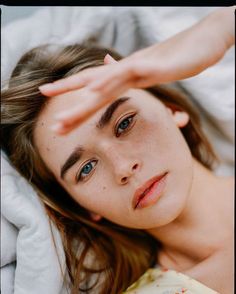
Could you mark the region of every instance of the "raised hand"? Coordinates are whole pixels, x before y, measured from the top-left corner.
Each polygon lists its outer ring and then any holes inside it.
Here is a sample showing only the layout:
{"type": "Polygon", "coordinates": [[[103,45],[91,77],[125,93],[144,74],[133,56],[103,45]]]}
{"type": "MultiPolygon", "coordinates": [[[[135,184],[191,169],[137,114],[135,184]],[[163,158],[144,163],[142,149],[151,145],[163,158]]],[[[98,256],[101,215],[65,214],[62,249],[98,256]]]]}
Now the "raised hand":
{"type": "Polygon", "coordinates": [[[83,88],[87,93],[89,98],[79,104],[76,108],[57,114],[58,124],[54,126],[54,130],[61,134],[65,134],[80,124],[101,108],[116,98],[130,88],[143,88],[152,86],[156,84],[162,84],[191,77],[198,74],[208,67],[214,64],[222,58],[229,47],[234,44],[234,14],[235,6],[220,9],[213,12],[198,23],[184,31],[179,33],[163,42],[136,52],[118,62],[115,61],[111,56],[107,55],[104,60],[105,65],[87,69],[82,71],[67,78],[59,80],[53,83],[44,85],[40,87],[40,91],[45,95],[50,97],[60,95],[69,91],[77,91],[83,88]]]}

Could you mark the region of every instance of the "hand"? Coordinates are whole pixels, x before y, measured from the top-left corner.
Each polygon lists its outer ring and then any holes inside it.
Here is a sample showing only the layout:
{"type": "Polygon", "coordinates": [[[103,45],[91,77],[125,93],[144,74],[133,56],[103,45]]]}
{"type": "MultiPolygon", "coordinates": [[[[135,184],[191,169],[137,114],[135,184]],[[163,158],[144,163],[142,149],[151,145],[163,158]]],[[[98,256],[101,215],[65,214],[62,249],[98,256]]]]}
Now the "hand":
{"type": "Polygon", "coordinates": [[[84,121],[101,108],[116,98],[130,88],[143,88],[152,86],[156,84],[166,83],[191,77],[198,74],[208,67],[214,64],[222,58],[229,47],[233,46],[234,40],[234,31],[233,12],[236,7],[226,7],[215,11],[195,25],[161,43],[157,44],[136,52],[123,60],[116,62],[109,56],[105,57],[104,61],[106,65],[87,69],[74,75],[47,85],[40,87],[40,91],[47,96],[54,96],[85,87],[90,93],[86,102],[76,108],[64,112],[57,115],[59,123],[54,129],[61,134],[67,133],[84,121]]]}

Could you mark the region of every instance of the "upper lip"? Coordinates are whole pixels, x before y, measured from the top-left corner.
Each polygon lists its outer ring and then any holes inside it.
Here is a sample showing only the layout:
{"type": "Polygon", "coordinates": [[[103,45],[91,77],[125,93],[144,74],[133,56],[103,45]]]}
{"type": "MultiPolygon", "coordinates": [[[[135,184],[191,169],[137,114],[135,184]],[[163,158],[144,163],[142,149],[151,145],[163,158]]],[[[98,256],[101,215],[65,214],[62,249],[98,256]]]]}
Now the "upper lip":
{"type": "Polygon", "coordinates": [[[155,176],[150,179],[146,182],[139,188],[136,191],[133,198],[132,204],[134,209],[135,209],[141,199],[144,197],[146,190],[150,189],[153,184],[158,181],[162,178],[168,173],[166,172],[159,175],[155,176]]]}

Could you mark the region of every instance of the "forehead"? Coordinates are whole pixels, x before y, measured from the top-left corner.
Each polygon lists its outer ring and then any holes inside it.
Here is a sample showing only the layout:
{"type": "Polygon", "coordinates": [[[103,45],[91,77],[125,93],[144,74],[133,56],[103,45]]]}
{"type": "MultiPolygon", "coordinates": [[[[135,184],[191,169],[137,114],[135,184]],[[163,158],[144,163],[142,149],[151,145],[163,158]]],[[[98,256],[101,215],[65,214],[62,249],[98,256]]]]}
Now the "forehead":
{"type": "Polygon", "coordinates": [[[71,146],[77,141],[77,142],[81,141],[82,135],[88,133],[88,128],[93,129],[90,127],[94,124],[97,114],[97,113],[90,119],[79,127],[74,129],[69,133],[61,136],[52,131],[51,127],[58,122],[54,117],[59,113],[68,110],[73,109],[79,105],[83,105],[83,101],[88,97],[88,91],[82,89],[49,98],[45,98],[49,100],[47,100],[44,107],[38,117],[36,122],[36,126],[34,132],[34,142],[42,158],[51,171],[52,171],[56,177],[59,166],[57,165],[61,164],[71,150],[71,146]]]}

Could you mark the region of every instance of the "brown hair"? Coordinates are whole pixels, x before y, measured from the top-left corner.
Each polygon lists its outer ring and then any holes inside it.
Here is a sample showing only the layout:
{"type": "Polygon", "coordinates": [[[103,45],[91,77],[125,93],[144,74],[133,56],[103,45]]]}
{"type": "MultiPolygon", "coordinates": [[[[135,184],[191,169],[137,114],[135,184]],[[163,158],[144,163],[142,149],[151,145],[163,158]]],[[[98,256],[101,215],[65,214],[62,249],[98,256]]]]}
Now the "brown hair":
{"type": "MultiPolygon", "coordinates": [[[[119,226],[104,219],[98,223],[92,221],[87,211],[72,199],[68,194],[59,184],[43,162],[33,142],[33,134],[36,121],[48,98],[44,97],[37,88],[41,85],[69,76],[86,68],[102,65],[105,55],[108,53],[118,60],[122,57],[110,49],[75,44],[68,46],[61,46],[45,45],[32,49],[21,58],[14,70],[10,79],[8,88],[2,90],[2,146],[12,163],[23,176],[34,186],[43,202],[48,214],[59,230],[63,243],[69,279],[68,287],[70,288],[70,293],[75,293],[97,289],[95,293],[119,293],[123,291],[147,270],[155,264],[158,245],[157,241],[143,230],[130,229],[119,226]]],[[[184,136],[194,157],[206,166],[210,168],[214,154],[201,129],[197,114],[190,102],[185,96],[178,92],[161,87],[153,87],[146,90],[153,94],[165,104],[169,105],[173,110],[182,109],[190,114],[190,121],[187,126],[181,129],[184,136]]]]}

